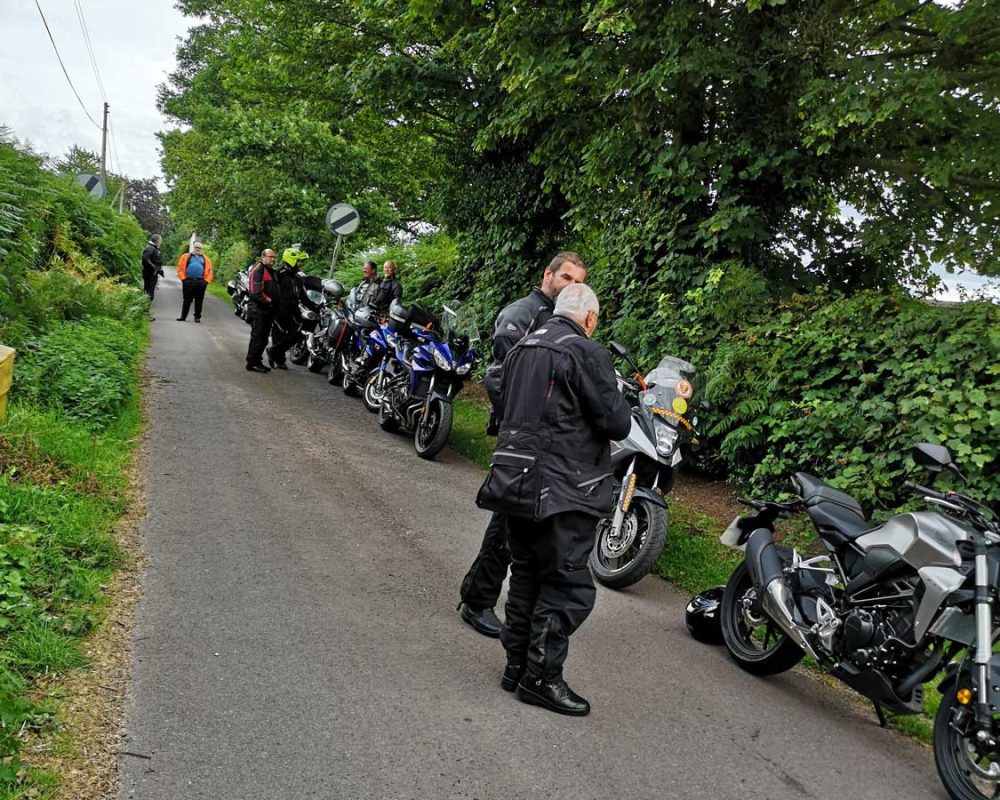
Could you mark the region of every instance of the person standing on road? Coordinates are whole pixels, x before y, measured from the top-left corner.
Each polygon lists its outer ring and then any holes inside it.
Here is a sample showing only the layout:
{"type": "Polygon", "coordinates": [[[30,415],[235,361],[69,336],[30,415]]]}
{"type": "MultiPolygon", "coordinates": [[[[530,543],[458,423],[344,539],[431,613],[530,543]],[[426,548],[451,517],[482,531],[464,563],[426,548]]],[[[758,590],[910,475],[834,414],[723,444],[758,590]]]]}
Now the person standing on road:
{"type": "Polygon", "coordinates": [[[582,283],[565,288],[556,300],[553,317],[514,346],[504,364],[499,400],[502,422],[489,473],[476,500],[481,506],[505,513],[512,560],[510,584],[501,639],[508,658],[501,685],[524,702],[578,717],[590,713],[590,704],[570,689],[562,675],[570,636],[582,624],[594,606],[596,591],[587,563],[595,541],[597,520],[609,512],[613,502],[613,480],[609,441],[626,437],[631,425],[631,409],[617,389],[616,374],[607,350],[590,339],[598,323],[599,306],[594,290],[582,283]]]}
{"type": "Polygon", "coordinates": [[[141,256],[143,283],[143,288],[152,303],[158,278],[164,275],[162,267],[162,257],[160,247],[162,239],[160,235],[154,234],[150,238],[141,256]]]}
{"type": "Polygon", "coordinates": [[[300,333],[295,317],[299,301],[300,263],[308,259],[308,254],[297,246],[297,244],[283,250],[281,266],[276,276],[280,301],[274,317],[274,323],[272,329],[272,344],[266,351],[268,363],[271,368],[287,370],[286,352],[299,341],[300,333]]]}
{"type": "Polygon", "coordinates": [[[251,334],[246,359],[246,370],[264,373],[271,371],[262,362],[262,357],[270,335],[276,309],[281,304],[277,278],[273,270],[276,254],[272,249],[264,249],[257,263],[249,271],[249,309],[251,328],[251,334]]]}
{"type": "Polygon", "coordinates": [[[201,322],[204,298],[207,286],[213,280],[213,266],[210,258],[203,253],[203,244],[197,241],[193,245],[193,252],[182,254],[177,267],[177,274],[182,284],[183,301],[181,315],[177,320],[185,322],[193,301],[194,307],[194,320],[197,324],[201,322]]]}
{"type": "Polygon", "coordinates": [[[375,306],[376,300],[379,290],[380,282],[377,276],[377,268],[375,262],[368,260],[364,263],[363,270],[363,278],[356,288],[356,301],[359,308],[366,306],[375,306]]]}
{"type": "Polygon", "coordinates": [[[383,267],[383,276],[379,284],[375,305],[380,314],[386,314],[393,303],[402,300],[403,290],[401,283],[396,277],[397,268],[395,262],[387,259],[383,267]]]}
{"type": "MultiPolygon", "coordinates": [[[[540,286],[532,289],[528,295],[506,306],[496,318],[492,349],[493,360],[487,370],[486,383],[494,408],[487,433],[495,436],[500,426],[495,407],[497,401],[502,364],[508,353],[522,337],[548,321],[559,293],[567,287],[586,280],[587,268],[579,255],[573,252],[559,252],[544,270],[540,286]]],[[[479,553],[462,581],[460,609],[462,619],[483,635],[496,638],[500,636],[501,624],[494,611],[510,562],[510,554],[506,537],[503,513],[495,513],[486,529],[479,553]]]]}

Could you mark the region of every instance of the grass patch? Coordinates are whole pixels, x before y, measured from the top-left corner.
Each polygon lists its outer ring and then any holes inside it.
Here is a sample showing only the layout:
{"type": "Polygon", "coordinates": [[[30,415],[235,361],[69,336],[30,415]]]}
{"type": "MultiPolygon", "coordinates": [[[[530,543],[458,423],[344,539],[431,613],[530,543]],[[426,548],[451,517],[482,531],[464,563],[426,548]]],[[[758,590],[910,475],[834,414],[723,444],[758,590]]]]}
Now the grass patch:
{"type": "Polygon", "coordinates": [[[224,282],[217,280],[213,280],[207,287],[207,293],[225,301],[231,305],[232,305],[232,300],[226,289],[226,285],[224,282]]]}
{"type": "Polygon", "coordinates": [[[149,336],[144,317],[137,317],[130,328],[96,321],[53,329],[51,336],[40,338],[24,360],[15,363],[15,392],[6,424],[0,426],[0,798],[45,797],[58,783],[58,776],[37,771],[20,760],[20,748],[26,736],[48,736],[56,725],[54,706],[45,699],[60,694],[58,676],[87,664],[78,641],[101,621],[105,612],[103,590],[124,558],[114,536],[114,525],[126,509],[129,465],[142,422],[138,364],[149,336]],[[49,381],[52,371],[83,347],[94,368],[83,390],[65,373],[59,381],[49,381]],[[112,330],[127,334],[93,348],[94,334],[112,330]]]}
{"type": "Polygon", "coordinates": [[[484,469],[488,469],[496,438],[487,436],[485,432],[489,417],[489,409],[482,404],[471,400],[457,398],[453,404],[453,425],[448,443],[457,451],[484,469]]]}

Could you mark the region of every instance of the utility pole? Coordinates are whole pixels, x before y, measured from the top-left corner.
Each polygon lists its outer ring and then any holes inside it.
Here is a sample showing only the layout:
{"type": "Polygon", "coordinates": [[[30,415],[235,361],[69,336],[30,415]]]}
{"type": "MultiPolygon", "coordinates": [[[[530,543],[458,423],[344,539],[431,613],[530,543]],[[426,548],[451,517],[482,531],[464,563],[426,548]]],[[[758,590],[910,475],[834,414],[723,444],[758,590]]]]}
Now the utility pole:
{"type": "Polygon", "coordinates": [[[104,104],[103,116],[102,139],[101,166],[101,173],[100,177],[102,182],[106,188],[106,153],[107,143],[108,123],[109,105],[106,101],[104,104]]]}
{"type": "Polygon", "coordinates": [[[127,180],[123,176],[122,181],[122,185],[119,200],[119,213],[122,214],[124,210],[124,205],[125,195],[127,188],[128,184],[127,180]]]}

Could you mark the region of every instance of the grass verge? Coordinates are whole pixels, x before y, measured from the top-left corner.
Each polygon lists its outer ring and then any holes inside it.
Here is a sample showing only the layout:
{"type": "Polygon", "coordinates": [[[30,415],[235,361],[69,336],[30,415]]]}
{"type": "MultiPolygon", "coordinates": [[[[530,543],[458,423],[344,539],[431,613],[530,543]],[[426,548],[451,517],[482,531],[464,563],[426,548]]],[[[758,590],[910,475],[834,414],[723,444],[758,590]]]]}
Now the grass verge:
{"type": "MultiPolygon", "coordinates": [[[[89,385],[78,398],[50,397],[22,383],[20,396],[35,400],[13,399],[6,424],[0,425],[0,800],[19,798],[57,798],[63,776],[37,767],[39,756],[54,749],[87,746],[59,741],[63,722],[60,716],[66,679],[89,663],[83,646],[86,636],[98,627],[110,611],[105,591],[125,559],[113,529],[128,507],[128,471],[142,422],[138,363],[148,340],[148,329],[139,329],[140,321],[124,346],[128,351],[107,357],[125,365],[127,379],[121,403],[112,416],[104,417],[101,392],[108,389],[98,365],[89,385]]],[[[34,355],[36,372],[41,359],[60,353],[61,339],[53,337],[34,355]]],[[[23,375],[32,375],[32,365],[26,362],[23,375]]]]}
{"type": "MultiPolygon", "coordinates": [[[[719,543],[718,538],[729,523],[698,512],[673,499],[670,503],[670,520],[667,542],[655,566],[655,572],[678,588],[693,594],[726,582],[742,558],[739,553],[719,543]]],[[[490,411],[482,402],[458,398],[455,402],[451,446],[484,469],[488,469],[495,439],[484,434],[490,411]]],[[[916,716],[890,716],[890,724],[910,736],[926,743],[931,743],[933,722],[941,697],[935,686],[928,684],[925,688],[924,714],[916,716]]],[[[800,519],[778,530],[781,544],[807,552],[817,541],[812,529],[800,519]]],[[[805,668],[825,676],[827,672],[814,663],[804,663],[805,668]]]]}

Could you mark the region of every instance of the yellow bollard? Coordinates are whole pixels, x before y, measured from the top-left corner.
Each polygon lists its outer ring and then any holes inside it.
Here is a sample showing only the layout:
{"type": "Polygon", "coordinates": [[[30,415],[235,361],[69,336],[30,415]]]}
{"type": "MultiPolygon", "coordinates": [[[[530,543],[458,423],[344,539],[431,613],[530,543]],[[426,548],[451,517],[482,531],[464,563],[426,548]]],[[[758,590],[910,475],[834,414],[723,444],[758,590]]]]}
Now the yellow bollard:
{"type": "Polygon", "coordinates": [[[16,351],[12,348],[0,345],[0,423],[4,422],[6,417],[6,411],[7,395],[12,382],[14,356],[16,351]]]}

